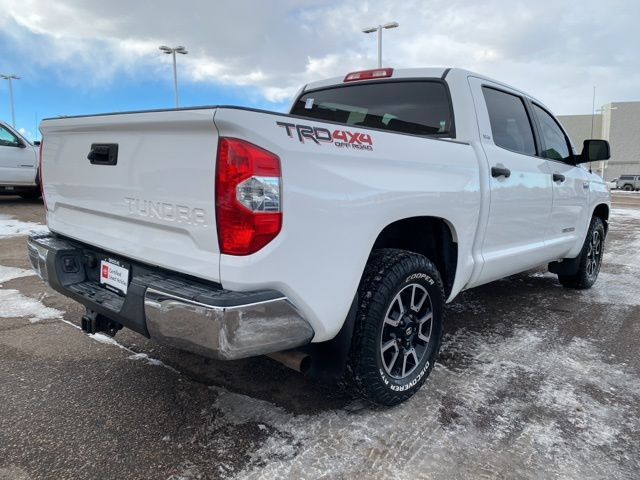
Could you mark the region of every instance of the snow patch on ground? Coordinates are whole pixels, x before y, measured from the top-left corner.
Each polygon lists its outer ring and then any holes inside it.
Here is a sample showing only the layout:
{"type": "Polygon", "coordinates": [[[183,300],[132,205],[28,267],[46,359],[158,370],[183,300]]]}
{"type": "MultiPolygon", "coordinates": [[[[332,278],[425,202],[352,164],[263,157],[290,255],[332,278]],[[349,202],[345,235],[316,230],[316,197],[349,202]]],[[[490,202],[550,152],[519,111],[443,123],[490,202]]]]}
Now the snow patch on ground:
{"type": "Polygon", "coordinates": [[[36,273],[32,270],[28,270],[12,267],[8,267],[0,265],[0,288],[2,283],[18,278],[32,276],[36,273]]]}
{"type": "Polygon", "coordinates": [[[553,332],[518,328],[509,339],[499,334],[478,334],[461,330],[445,339],[443,350],[468,359],[464,364],[438,365],[423,389],[410,401],[392,409],[371,409],[355,403],[345,410],[328,411],[317,415],[294,415],[270,403],[212,387],[218,394],[213,407],[222,414],[219,421],[232,424],[257,423],[270,426],[274,432],[253,455],[249,465],[236,477],[249,479],[288,478],[320,478],[330,473],[331,478],[357,478],[365,474],[369,478],[479,478],[485,475],[500,478],[529,477],[535,471],[542,478],[622,478],[639,469],[638,459],[626,458],[628,452],[638,451],[640,440],[632,435],[639,430],[640,379],[617,366],[606,363],[593,344],[576,338],[559,348],[553,332]]]}
{"type": "Polygon", "coordinates": [[[610,220],[609,225],[611,232],[615,232],[622,237],[615,240],[608,240],[605,246],[604,263],[609,264],[625,265],[629,267],[640,268],[640,235],[632,235],[636,230],[636,225],[640,220],[640,210],[613,209],[610,220]]]}
{"type": "Polygon", "coordinates": [[[144,353],[135,353],[128,358],[134,360],[141,360],[146,361],[146,363],[151,365],[163,367],[168,369],[176,373],[180,373],[172,367],[157,359],[153,358],[148,355],[144,353]]]}
{"type": "Polygon", "coordinates": [[[640,277],[637,270],[629,270],[625,269],[616,274],[600,271],[598,278],[593,288],[586,290],[581,290],[577,292],[584,301],[595,303],[603,304],[636,306],[640,305],[640,277]]]}
{"type": "Polygon", "coordinates": [[[102,333],[97,333],[88,336],[96,342],[115,346],[122,349],[129,351],[129,349],[117,342],[114,338],[109,336],[102,333]]]}
{"type": "Polygon", "coordinates": [[[40,301],[23,295],[18,290],[10,289],[0,289],[0,318],[21,318],[28,317],[32,323],[44,320],[57,319],[62,318],[63,312],[56,309],[44,306],[40,301]]]}
{"type": "Polygon", "coordinates": [[[614,208],[611,210],[610,221],[614,222],[618,220],[640,220],[640,210],[638,209],[614,208]]]}
{"type": "Polygon", "coordinates": [[[38,223],[20,221],[9,215],[4,214],[0,214],[0,237],[7,237],[21,235],[28,235],[32,233],[45,233],[49,231],[46,226],[38,223]]]}
{"type": "MultiPolygon", "coordinates": [[[[138,353],[131,349],[121,344],[114,338],[102,333],[97,333],[88,336],[93,340],[103,344],[111,345],[126,351],[131,354],[128,358],[132,360],[142,360],[151,365],[158,366],[169,369],[175,373],[180,373],[172,367],[157,359],[151,357],[145,353],[138,353]]],[[[76,327],[79,328],[74,324],[67,322],[76,327]]]]}

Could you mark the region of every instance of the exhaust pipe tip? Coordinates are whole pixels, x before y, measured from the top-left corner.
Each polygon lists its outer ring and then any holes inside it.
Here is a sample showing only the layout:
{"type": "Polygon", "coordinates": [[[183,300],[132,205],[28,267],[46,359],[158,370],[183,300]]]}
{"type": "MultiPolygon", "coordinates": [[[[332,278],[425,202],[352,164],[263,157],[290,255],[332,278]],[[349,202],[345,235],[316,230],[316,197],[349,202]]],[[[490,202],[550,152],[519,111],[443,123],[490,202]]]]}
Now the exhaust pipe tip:
{"type": "Polygon", "coordinates": [[[305,354],[300,363],[299,367],[299,371],[304,374],[308,373],[311,369],[312,363],[312,357],[309,355],[305,354]]]}
{"type": "Polygon", "coordinates": [[[275,352],[265,355],[268,357],[286,366],[287,367],[304,374],[308,373],[310,371],[312,364],[312,357],[305,353],[295,350],[286,350],[288,351],[275,352]]]}

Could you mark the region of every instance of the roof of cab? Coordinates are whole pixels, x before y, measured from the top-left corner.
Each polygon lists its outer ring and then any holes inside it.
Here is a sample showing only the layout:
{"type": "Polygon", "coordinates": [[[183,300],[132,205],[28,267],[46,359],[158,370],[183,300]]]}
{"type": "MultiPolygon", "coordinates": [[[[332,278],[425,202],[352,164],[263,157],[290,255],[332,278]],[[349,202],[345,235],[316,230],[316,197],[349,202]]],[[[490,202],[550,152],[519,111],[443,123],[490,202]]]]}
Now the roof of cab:
{"type": "MultiPolygon", "coordinates": [[[[415,78],[441,78],[445,79],[450,76],[475,77],[500,85],[517,92],[534,100],[544,107],[544,104],[531,95],[513,86],[506,83],[478,73],[461,68],[449,67],[429,67],[427,68],[407,68],[393,69],[392,76],[380,80],[391,80],[415,78]]],[[[345,76],[340,76],[312,82],[304,86],[301,93],[306,91],[324,88],[339,85],[343,85],[345,76]]],[[[372,80],[351,81],[350,84],[366,83],[372,80]]]]}

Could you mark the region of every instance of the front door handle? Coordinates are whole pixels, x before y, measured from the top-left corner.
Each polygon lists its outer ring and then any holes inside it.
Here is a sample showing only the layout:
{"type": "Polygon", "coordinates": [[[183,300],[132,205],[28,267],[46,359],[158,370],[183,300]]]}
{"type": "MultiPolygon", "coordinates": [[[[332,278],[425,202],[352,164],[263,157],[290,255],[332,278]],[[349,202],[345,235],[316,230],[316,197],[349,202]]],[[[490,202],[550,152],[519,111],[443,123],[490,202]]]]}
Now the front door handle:
{"type": "Polygon", "coordinates": [[[564,182],[565,180],[565,176],[561,174],[555,173],[553,175],[553,181],[556,182],[564,182]]]}
{"type": "Polygon", "coordinates": [[[510,170],[508,168],[495,166],[491,168],[491,175],[496,178],[498,177],[502,177],[509,178],[511,174],[510,170]]]}

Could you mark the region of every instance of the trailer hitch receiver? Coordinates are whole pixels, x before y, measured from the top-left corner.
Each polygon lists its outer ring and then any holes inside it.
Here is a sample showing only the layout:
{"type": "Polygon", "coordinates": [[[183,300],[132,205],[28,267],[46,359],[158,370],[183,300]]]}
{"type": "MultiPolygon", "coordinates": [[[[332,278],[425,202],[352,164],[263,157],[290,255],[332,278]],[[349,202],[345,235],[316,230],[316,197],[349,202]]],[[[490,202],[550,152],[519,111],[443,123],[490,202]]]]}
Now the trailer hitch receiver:
{"type": "Polygon", "coordinates": [[[95,334],[101,332],[103,332],[112,337],[114,337],[119,330],[123,328],[123,325],[95,312],[96,311],[88,310],[81,320],[81,327],[83,331],[89,334],[95,334]]]}

